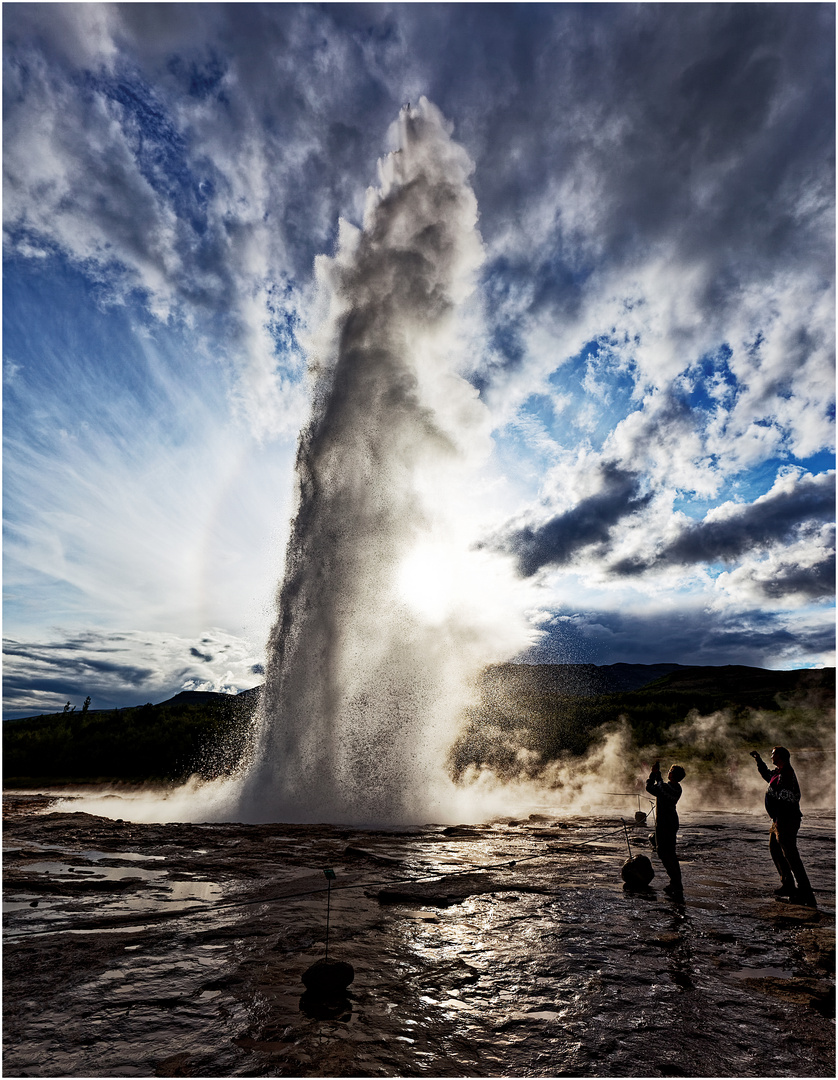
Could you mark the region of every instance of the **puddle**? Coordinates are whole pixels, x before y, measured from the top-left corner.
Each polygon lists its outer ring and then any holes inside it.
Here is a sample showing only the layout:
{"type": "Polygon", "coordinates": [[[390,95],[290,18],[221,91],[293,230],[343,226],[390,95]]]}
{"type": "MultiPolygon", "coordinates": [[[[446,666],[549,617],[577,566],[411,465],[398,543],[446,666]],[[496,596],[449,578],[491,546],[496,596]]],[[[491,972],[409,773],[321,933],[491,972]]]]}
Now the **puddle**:
{"type": "Polygon", "coordinates": [[[79,857],[87,861],[97,861],[102,859],[106,859],[130,861],[139,861],[143,860],[152,861],[156,861],[165,860],[166,856],[160,855],[151,855],[133,852],[117,852],[95,851],[80,852],[79,857]]]}
{"type": "Polygon", "coordinates": [[[118,927],[108,927],[84,929],[72,929],[66,930],[62,928],[59,932],[62,934],[67,934],[77,936],[87,936],[105,934],[131,934],[146,933],[152,931],[159,930],[159,926],[155,924],[135,924],[133,925],[118,927]]]}
{"type": "Polygon", "coordinates": [[[71,830],[84,856],[48,844],[50,820],[11,815],[5,837],[39,862],[10,858],[9,938],[4,954],[6,1009],[4,1068],[15,1075],[44,1075],[45,1060],[61,1075],[370,1076],[618,1076],[679,1075],[686,1061],[699,1061],[706,1076],[834,1076],[833,1015],[810,1007],[801,1026],[805,993],[825,1001],[823,960],[834,946],[832,818],[822,825],[823,844],[808,843],[805,859],[823,907],[804,925],[779,922],[763,891],[773,869],[764,844],[751,844],[740,816],[711,834],[692,813],[686,839],[707,845],[684,869],[687,903],[683,911],[625,894],[619,877],[626,847],[618,825],[612,848],[592,855],[584,837],[606,833],[606,824],[568,818],[563,854],[540,856],[528,826],[477,829],[457,838],[422,829],[407,839],[320,826],[137,825],[129,840],[82,816],[71,830]],[[352,964],[356,975],[347,995],[325,1014],[302,1004],[302,974],[323,955],[327,901],[322,868],[332,866],[339,877],[332,890],[329,956],[352,964]],[[426,906],[418,896],[403,905],[379,905],[375,889],[433,877],[435,890],[457,887],[456,902],[445,908],[426,906]],[[401,855],[409,865],[396,870],[341,857],[350,841],[380,855],[401,855]],[[754,1005],[756,992],[770,994],[772,1039],[765,1039],[765,1009],[754,1005]],[[490,876],[488,893],[478,877],[435,876],[453,866],[490,876]],[[102,846],[131,843],[135,853],[107,852],[102,846]],[[32,963],[31,933],[40,933],[37,964],[32,963]],[[65,884],[99,879],[102,891],[65,884]],[[66,891],[42,895],[46,878],[66,891]],[[139,879],[119,888],[108,883],[113,877],[139,879]],[[703,903],[712,887],[721,903],[703,903]],[[677,1043],[658,1035],[677,1030],[677,1043]]]}
{"type": "Polygon", "coordinates": [[[222,896],[222,889],[214,883],[203,881],[175,881],[163,887],[172,894],[168,898],[168,902],[205,902],[217,900],[222,896]]]}
{"type": "Polygon", "coordinates": [[[164,879],[164,872],[134,867],[127,868],[97,867],[93,870],[82,867],[70,866],[65,863],[44,861],[27,864],[20,869],[28,873],[66,876],[67,880],[77,879],[120,881],[129,878],[137,878],[144,880],[164,879]]]}
{"type": "MultiPolygon", "coordinates": [[[[190,879],[170,880],[167,870],[134,865],[141,860],[157,861],[166,857],[133,853],[115,853],[92,849],[79,856],[88,860],[89,866],[76,866],[64,861],[38,861],[16,866],[14,878],[7,879],[7,887],[11,887],[12,879],[19,886],[10,899],[3,898],[3,912],[16,924],[4,926],[4,936],[8,940],[37,931],[47,924],[63,930],[62,922],[70,918],[67,905],[80,904],[86,917],[94,914],[103,918],[173,908],[186,912],[214,903],[224,896],[223,888],[214,882],[190,879]],[[127,859],[131,865],[119,867],[101,865],[101,860],[127,859]],[[112,883],[117,893],[96,891],[96,883],[112,883]],[[41,881],[55,883],[51,892],[42,892],[41,881]]],[[[110,932],[104,928],[95,930],[67,928],[66,932],[80,934],[110,932]]],[[[104,884],[106,891],[112,887],[104,884]]]]}

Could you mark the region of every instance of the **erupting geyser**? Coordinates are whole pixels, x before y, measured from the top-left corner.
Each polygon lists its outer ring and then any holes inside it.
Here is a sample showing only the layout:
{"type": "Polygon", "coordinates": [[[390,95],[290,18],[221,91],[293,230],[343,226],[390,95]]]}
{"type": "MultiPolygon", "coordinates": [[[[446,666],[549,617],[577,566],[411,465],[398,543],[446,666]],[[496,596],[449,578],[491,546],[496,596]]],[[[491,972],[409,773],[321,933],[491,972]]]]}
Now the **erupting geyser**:
{"type": "Polygon", "coordinates": [[[463,512],[473,471],[490,449],[488,416],[473,387],[457,373],[463,346],[456,311],[472,290],[482,253],[468,154],[451,139],[440,112],[424,98],[416,108],[403,108],[398,123],[398,149],[380,163],[380,189],[369,192],[362,232],[342,222],[337,255],[317,261],[318,280],[328,299],[328,312],[312,344],[310,360],[315,381],[311,419],[301,435],[297,456],[298,505],[290,536],[276,622],[271,635],[260,726],[247,774],[239,783],[237,816],[248,820],[376,822],[421,821],[453,812],[458,801],[444,761],[475,675],[487,663],[507,658],[531,639],[508,566],[498,556],[475,550],[463,512]]]}

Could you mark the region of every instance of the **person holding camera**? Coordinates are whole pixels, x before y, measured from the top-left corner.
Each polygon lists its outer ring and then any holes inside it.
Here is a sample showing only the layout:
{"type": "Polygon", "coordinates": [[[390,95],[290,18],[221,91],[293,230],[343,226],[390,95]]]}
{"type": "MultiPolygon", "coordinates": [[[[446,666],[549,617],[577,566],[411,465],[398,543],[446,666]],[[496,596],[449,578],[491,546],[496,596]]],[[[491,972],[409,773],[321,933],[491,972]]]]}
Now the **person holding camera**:
{"type": "Polygon", "coordinates": [[[765,809],[773,821],[769,836],[769,851],[781,878],[781,886],[773,894],[778,897],[789,897],[804,906],[817,907],[814,894],[797,848],[797,838],[802,818],[800,807],[800,787],[794,770],[791,765],[789,749],[776,745],[772,750],[771,759],[774,769],[770,770],[757,751],[751,751],[750,755],[755,761],[760,774],[768,784],[765,796],[765,809]]]}
{"type": "Polygon", "coordinates": [[[681,871],[676,849],[677,834],[679,827],[679,820],[676,807],[682,793],[680,782],[685,776],[685,770],[679,765],[674,765],[670,768],[666,782],[662,778],[659,762],[655,762],[646,784],[647,793],[656,796],[656,811],[655,844],[658,855],[671,881],[663,890],[672,898],[681,902],[684,898],[681,871]]]}

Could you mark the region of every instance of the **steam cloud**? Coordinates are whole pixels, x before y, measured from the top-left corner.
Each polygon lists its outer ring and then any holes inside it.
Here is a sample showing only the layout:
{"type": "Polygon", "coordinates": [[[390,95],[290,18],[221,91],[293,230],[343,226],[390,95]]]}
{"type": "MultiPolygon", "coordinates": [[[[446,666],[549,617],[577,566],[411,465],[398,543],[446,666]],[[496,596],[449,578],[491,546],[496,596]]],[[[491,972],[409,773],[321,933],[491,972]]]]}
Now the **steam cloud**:
{"type": "Polygon", "coordinates": [[[438,110],[425,99],[402,110],[396,131],[400,147],[380,164],[381,190],[369,192],[362,233],[342,223],[337,256],[318,260],[318,276],[330,308],[311,350],[315,377],[313,413],[297,448],[299,503],[289,542],[276,622],[269,643],[262,725],[251,768],[239,794],[237,816],[250,820],[400,821],[442,816],[454,790],[445,773],[445,754],[454,738],[471,681],[486,663],[512,655],[531,641],[522,611],[508,608],[516,589],[509,561],[475,550],[458,532],[457,502],[473,465],[488,448],[488,420],[473,388],[456,373],[458,305],[469,295],[482,255],[468,155],[451,140],[438,110]]]}
{"type": "MultiPolygon", "coordinates": [[[[531,642],[512,556],[524,574],[569,558],[583,545],[605,542],[614,524],[646,506],[636,475],[615,464],[601,467],[600,491],[566,514],[540,527],[509,529],[499,540],[479,546],[463,527],[461,504],[474,468],[489,449],[487,417],[472,387],[458,375],[458,306],[468,297],[482,254],[468,156],[451,140],[440,112],[423,98],[416,108],[402,110],[395,133],[401,147],[380,165],[381,187],[369,193],[363,232],[342,223],[337,254],[317,261],[326,314],[309,350],[314,382],[312,417],[301,435],[297,457],[298,501],[271,640],[259,725],[246,766],[234,780],[188,784],[135,812],[147,820],[204,819],[327,821],[364,824],[475,819],[526,808],[565,813],[623,809],[611,792],[644,791],[629,727],[620,723],[582,758],[543,763],[511,734],[505,771],[485,762],[469,768],[457,787],[448,777],[448,755],[473,694],[473,681],[486,665],[516,654],[531,642]]],[[[791,492],[757,500],[764,519],[759,540],[786,535],[801,505],[818,517],[831,496],[824,482],[787,480],[791,492]]],[[[724,524],[693,535],[679,559],[708,548],[742,551],[757,512],[732,507],[724,524]]],[[[691,718],[683,730],[700,743],[722,739],[728,717],[691,718]]],[[[691,774],[683,806],[703,808],[716,781],[691,774]]],[[[744,805],[759,804],[757,779],[739,781],[744,805]]]]}

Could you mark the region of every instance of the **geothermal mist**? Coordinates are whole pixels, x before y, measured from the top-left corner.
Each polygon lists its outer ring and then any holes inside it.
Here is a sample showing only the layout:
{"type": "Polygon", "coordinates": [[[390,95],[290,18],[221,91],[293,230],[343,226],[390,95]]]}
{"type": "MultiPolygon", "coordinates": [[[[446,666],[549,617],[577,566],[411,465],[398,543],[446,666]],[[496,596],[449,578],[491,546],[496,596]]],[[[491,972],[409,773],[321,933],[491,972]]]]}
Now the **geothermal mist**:
{"type": "Polygon", "coordinates": [[[458,800],[446,771],[446,758],[474,677],[485,664],[513,655],[531,640],[509,569],[500,559],[475,551],[460,518],[471,471],[490,447],[486,412],[473,388],[456,373],[459,348],[456,309],[469,294],[482,257],[475,197],[467,181],[472,166],[464,150],[451,140],[440,112],[423,98],[417,108],[402,110],[395,133],[400,148],[379,164],[380,188],[369,192],[362,232],[342,223],[337,256],[318,260],[317,275],[330,307],[312,347],[311,365],[315,378],[312,416],[300,439],[296,466],[299,496],[269,649],[260,730],[238,798],[237,816],[246,820],[393,822],[443,817],[458,800]]]}
{"type": "MultiPolygon", "coordinates": [[[[483,256],[467,154],[451,140],[439,111],[423,99],[417,108],[403,110],[392,134],[400,149],[380,163],[380,188],[369,192],[363,231],[341,223],[338,252],[316,264],[324,314],[308,353],[314,382],[312,416],[300,438],[297,463],[298,505],[289,540],[259,721],[246,762],[235,777],[108,798],[75,798],[63,808],[146,821],[321,821],[372,824],[484,819],[497,813],[627,811],[608,792],[642,789],[648,765],[638,764],[627,725],[610,732],[580,761],[538,762],[538,756],[510,743],[519,770],[472,769],[455,788],[446,761],[473,693],[473,681],[486,665],[522,652],[533,636],[523,612],[537,605],[510,560],[478,543],[488,532],[470,509],[476,475],[491,451],[490,420],[474,389],[457,374],[465,347],[457,313],[469,295],[483,256]]],[[[735,783],[725,768],[720,782],[688,775],[683,806],[707,807],[716,791],[761,813],[762,783],[748,758],[735,783]]],[[[683,732],[700,745],[703,731],[720,738],[726,718],[692,719],[683,732]]],[[[834,791],[812,781],[807,790],[808,805],[832,805],[834,791]]],[[[832,721],[816,745],[834,748],[832,721]]]]}

